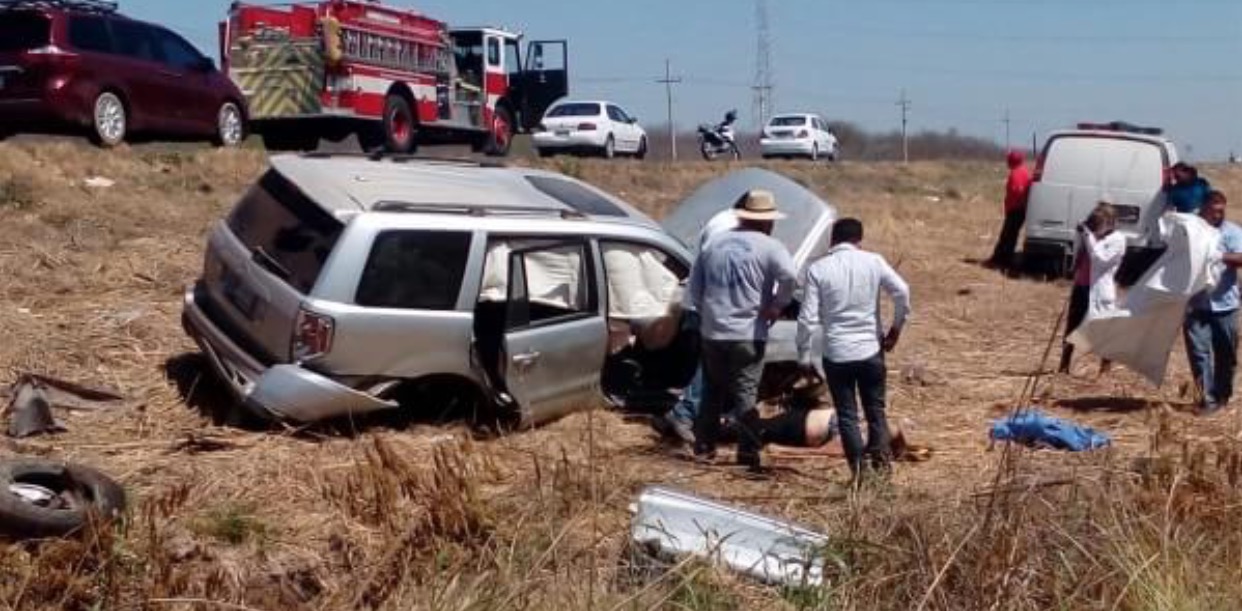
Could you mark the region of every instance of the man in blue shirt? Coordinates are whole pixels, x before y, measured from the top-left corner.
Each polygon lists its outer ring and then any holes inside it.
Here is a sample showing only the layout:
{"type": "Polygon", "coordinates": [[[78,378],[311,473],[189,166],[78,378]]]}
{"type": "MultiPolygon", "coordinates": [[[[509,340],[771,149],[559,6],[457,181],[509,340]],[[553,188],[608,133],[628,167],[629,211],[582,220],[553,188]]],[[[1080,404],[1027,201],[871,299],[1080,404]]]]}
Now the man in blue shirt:
{"type": "Polygon", "coordinates": [[[1207,200],[1209,194],[1212,190],[1208,181],[1200,176],[1196,168],[1185,163],[1180,162],[1173,166],[1171,170],[1174,182],[1167,190],[1167,206],[1181,213],[1198,213],[1207,200]]]}
{"type": "Polygon", "coordinates": [[[1212,191],[1200,211],[1201,216],[1220,231],[1220,248],[1225,269],[1216,287],[1209,292],[1201,293],[1192,299],[1184,326],[1185,339],[1191,370],[1201,397],[1201,411],[1206,414],[1214,412],[1228,405],[1233,392],[1233,381],[1237,363],[1237,312],[1242,302],[1238,286],[1237,269],[1242,266],[1242,227],[1225,220],[1227,200],[1224,194],[1218,191],[1212,191]]]}

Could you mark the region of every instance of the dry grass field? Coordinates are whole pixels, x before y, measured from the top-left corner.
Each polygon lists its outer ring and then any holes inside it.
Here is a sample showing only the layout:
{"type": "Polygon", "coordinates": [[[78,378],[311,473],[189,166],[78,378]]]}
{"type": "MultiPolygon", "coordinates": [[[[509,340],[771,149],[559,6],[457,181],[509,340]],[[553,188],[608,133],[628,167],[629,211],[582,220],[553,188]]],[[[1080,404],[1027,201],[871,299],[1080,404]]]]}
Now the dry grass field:
{"type": "MultiPolygon", "coordinates": [[[[68,143],[0,145],[0,384],[27,370],[117,388],[130,399],[122,408],[60,416],[70,432],[21,442],[0,441],[0,455],[37,455],[83,462],[116,476],[131,496],[127,521],[68,541],[0,543],[0,609],[903,609],[1224,609],[1242,605],[1242,489],[1242,420],[1237,409],[1209,418],[1196,418],[1177,390],[1188,377],[1179,345],[1167,387],[1155,389],[1123,370],[1096,380],[1092,358],[1082,358],[1074,375],[1044,378],[1034,400],[1054,414],[1090,424],[1112,435],[1116,447],[1087,456],[988,447],[987,426],[1015,405],[1041,358],[1069,290],[1065,284],[1007,278],[979,267],[998,231],[1003,164],[772,164],[867,223],[867,246],[886,255],[912,283],[916,318],[890,362],[891,417],[919,444],[933,448],[931,461],[899,464],[892,486],[849,493],[841,460],[769,457],[771,478],[755,482],[733,468],[708,469],[672,457],[645,425],[601,409],[498,439],[476,439],[465,427],[423,424],[352,432],[245,430],[218,424],[219,395],[178,323],[182,290],[198,273],[205,233],[265,166],[256,151],[99,151],[68,143]],[[639,580],[627,556],[628,507],[644,484],[674,486],[806,524],[831,536],[829,585],[821,589],[770,588],[689,561],[639,580]],[[112,188],[92,189],[82,182],[96,174],[117,181],[112,188]],[[921,380],[901,376],[907,366],[923,367],[921,380]]],[[[656,216],[728,165],[552,160],[545,164],[617,193],[656,216]]],[[[1242,170],[1208,168],[1208,178],[1242,202],[1242,170]]]]}

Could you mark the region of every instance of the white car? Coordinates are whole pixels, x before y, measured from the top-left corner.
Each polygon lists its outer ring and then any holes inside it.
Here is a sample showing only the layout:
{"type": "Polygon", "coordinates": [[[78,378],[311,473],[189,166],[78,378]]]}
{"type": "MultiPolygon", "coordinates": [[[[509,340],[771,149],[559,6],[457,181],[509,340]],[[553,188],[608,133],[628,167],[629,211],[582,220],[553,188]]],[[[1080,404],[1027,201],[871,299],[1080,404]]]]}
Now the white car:
{"type": "Polygon", "coordinates": [[[839,155],[837,138],[818,115],[806,113],[776,115],[771,118],[762,133],[760,141],[761,155],[766,159],[777,157],[805,157],[815,161],[825,156],[829,161],[836,161],[839,155]]]}
{"type": "Polygon", "coordinates": [[[598,154],[606,158],[612,158],[618,155],[630,155],[639,159],[644,158],[648,150],[648,142],[646,133],[636,120],[616,104],[605,101],[583,101],[563,100],[549,108],[533,136],[534,146],[542,158],[559,153],[585,153],[598,154]]]}

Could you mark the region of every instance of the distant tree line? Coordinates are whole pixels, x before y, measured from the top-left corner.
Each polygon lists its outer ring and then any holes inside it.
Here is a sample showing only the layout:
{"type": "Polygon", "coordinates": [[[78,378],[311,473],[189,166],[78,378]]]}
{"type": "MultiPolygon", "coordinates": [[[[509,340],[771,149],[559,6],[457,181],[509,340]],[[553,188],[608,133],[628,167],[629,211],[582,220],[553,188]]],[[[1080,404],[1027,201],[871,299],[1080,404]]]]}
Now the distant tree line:
{"type": "MultiPolygon", "coordinates": [[[[993,160],[1004,157],[1004,149],[1000,144],[987,139],[961,134],[955,128],[944,131],[926,130],[910,134],[909,143],[911,160],[985,159],[993,160]]],[[[851,122],[834,122],[829,124],[839,139],[842,159],[860,161],[900,161],[902,157],[902,142],[900,131],[881,133],[868,131],[851,122]]],[[[667,126],[648,126],[650,157],[667,160],[670,156],[667,126]]],[[[696,131],[682,131],[677,134],[678,157],[683,160],[700,158],[696,131]]],[[[758,132],[739,132],[740,144],[743,158],[756,158],[760,156],[758,132]]]]}

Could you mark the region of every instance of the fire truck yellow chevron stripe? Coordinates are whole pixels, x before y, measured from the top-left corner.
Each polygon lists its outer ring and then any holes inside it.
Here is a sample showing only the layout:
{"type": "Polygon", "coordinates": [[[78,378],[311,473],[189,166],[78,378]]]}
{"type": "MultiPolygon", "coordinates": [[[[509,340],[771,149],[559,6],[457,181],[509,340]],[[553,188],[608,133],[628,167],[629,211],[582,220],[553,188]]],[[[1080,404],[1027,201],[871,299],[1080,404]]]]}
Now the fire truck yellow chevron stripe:
{"type": "Polygon", "coordinates": [[[311,45],[277,44],[233,50],[232,56],[243,61],[233,62],[232,78],[248,97],[251,117],[256,119],[275,118],[320,113],[319,94],[323,87],[323,57],[319,47],[311,45]]]}

